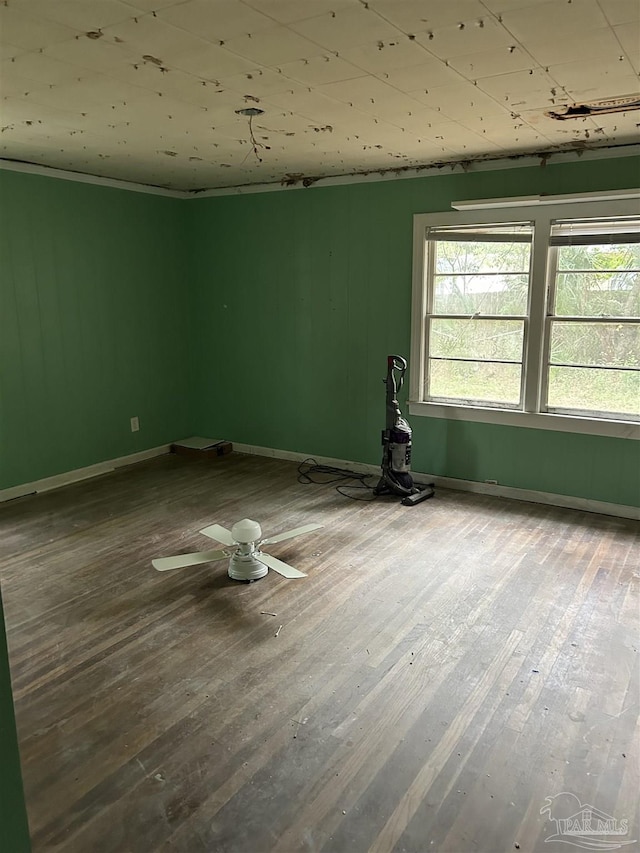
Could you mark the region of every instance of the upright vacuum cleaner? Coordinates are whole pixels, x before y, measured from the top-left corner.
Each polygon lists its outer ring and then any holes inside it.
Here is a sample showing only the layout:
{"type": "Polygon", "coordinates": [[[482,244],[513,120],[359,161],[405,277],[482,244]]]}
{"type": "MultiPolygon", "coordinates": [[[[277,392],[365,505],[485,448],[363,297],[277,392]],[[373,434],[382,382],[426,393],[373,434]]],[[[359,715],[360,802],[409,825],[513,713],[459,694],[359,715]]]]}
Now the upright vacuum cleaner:
{"type": "Polygon", "coordinates": [[[401,503],[406,506],[413,506],[433,496],[435,484],[415,485],[410,472],[412,431],[408,423],[401,415],[397,395],[403,384],[407,363],[403,357],[396,355],[389,355],[387,359],[387,376],[383,381],[386,386],[386,427],[382,434],[383,455],[382,462],[382,475],[374,491],[374,495],[395,494],[403,498],[401,503]]]}

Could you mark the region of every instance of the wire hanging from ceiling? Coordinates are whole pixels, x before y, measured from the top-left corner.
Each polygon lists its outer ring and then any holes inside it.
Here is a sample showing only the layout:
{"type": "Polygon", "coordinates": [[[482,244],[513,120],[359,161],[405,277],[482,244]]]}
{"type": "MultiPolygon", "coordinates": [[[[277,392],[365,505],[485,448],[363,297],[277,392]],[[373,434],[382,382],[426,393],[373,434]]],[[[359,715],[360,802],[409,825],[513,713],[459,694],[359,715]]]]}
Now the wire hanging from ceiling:
{"type": "Polygon", "coordinates": [[[254,133],[252,123],[255,116],[263,114],[265,112],[259,108],[251,107],[236,110],[237,114],[248,117],[249,135],[250,139],[251,149],[244,158],[243,164],[251,153],[253,153],[260,164],[262,162],[262,158],[260,155],[259,150],[269,148],[267,146],[257,140],[254,133]]]}

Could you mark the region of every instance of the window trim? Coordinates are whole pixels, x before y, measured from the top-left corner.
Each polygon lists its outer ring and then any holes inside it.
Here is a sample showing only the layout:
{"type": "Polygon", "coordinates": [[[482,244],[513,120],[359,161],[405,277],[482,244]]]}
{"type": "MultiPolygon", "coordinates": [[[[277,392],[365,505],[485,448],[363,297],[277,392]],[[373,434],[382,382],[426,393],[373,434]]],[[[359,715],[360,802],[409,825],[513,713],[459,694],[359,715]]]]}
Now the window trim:
{"type": "Polygon", "coordinates": [[[409,413],[414,415],[457,420],[618,437],[640,440],[640,422],[542,411],[546,379],[545,360],[548,346],[547,294],[552,265],[547,263],[552,221],[558,219],[600,218],[638,215],[638,203],[635,199],[558,203],[554,205],[506,207],[423,214],[415,214],[413,218],[413,260],[411,326],[411,365],[409,391],[409,413]],[[428,255],[427,227],[437,227],[492,224],[529,220],[534,223],[529,301],[529,317],[525,324],[523,383],[523,409],[499,408],[422,400],[422,394],[425,384],[427,334],[426,328],[428,289],[424,284],[428,255]]]}

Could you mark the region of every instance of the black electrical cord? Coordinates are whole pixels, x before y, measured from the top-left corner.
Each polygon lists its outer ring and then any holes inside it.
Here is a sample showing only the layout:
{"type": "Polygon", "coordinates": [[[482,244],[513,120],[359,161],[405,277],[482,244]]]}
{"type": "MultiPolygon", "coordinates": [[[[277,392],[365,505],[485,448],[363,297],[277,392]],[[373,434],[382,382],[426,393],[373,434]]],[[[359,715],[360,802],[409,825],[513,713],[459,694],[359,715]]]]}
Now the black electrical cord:
{"type": "Polygon", "coordinates": [[[298,467],[298,482],[305,484],[319,484],[323,485],[348,480],[357,481],[352,485],[344,486],[336,485],[336,491],[340,494],[353,500],[370,501],[374,499],[374,486],[368,485],[365,481],[375,475],[350,471],[331,466],[318,464],[314,458],[309,457],[300,463],[298,467]],[[342,490],[346,488],[365,490],[370,493],[368,497],[359,497],[342,490]],[[325,479],[313,479],[319,475],[325,479]]]}

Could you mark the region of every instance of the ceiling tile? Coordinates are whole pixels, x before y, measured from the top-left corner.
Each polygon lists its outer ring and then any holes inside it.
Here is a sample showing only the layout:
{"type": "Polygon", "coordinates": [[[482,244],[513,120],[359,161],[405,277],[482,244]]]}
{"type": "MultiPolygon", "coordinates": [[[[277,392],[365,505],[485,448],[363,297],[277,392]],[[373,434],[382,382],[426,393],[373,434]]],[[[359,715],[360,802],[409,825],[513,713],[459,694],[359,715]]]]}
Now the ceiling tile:
{"type": "Polygon", "coordinates": [[[216,88],[213,84],[205,85],[198,78],[175,69],[163,71],[153,63],[146,61],[142,61],[138,63],[123,63],[110,69],[109,76],[115,79],[124,81],[134,86],[144,87],[154,93],[191,103],[206,104],[210,101],[216,100],[216,88]]]}
{"type": "Polygon", "coordinates": [[[254,34],[274,26],[273,20],[238,0],[188,0],[188,2],[166,8],[158,12],[158,17],[167,22],[213,42],[228,40],[249,34],[254,34]]]}
{"type": "Polygon", "coordinates": [[[309,86],[313,86],[345,80],[362,75],[362,70],[330,53],[325,53],[311,58],[283,64],[279,66],[280,71],[287,77],[309,86]]]}
{"type": "MultiPolygon", "coordinates": [[[[470,130],[480,135],[497,135],[510,134],[518,127],[524,127],[524,121],[519,117],[512,115],[506,108],[502,113],[488,117],[476,114],[466,116],[458,122],[460,124],[470,130]]],[[[438,124],[444,124],[441,120],[438,124]]]]}
{"type": "Polygon", "coordinates": [[[569,96],[577,100],[590,100],[610,98],[638,93],[638,79],[628,61],[615,59],[611,61],[600,60],[596,63],[588,60],[566,63],[549,67],[549,74],[561,86],[566,90],[569,96]]]}
{"type": "Polygon", "coordinates": [[[2,102],[1,112],[3,125],[10,123],[45,123],[51,126],[60,126],[68,128],[85,128],[86,123],[80,113],[67,110],[44,106],[28,99],[9,97],[5,97],[2,102]]]}
{"type": "Polygon", "coordinates": [[[579,0],[579,2],[559,2],[559,0],[552,0],[543,5],[538,4],[504,12],[501,20],[514,37],[524,43],[530,38],[540,38],[549,34],[569,40],[578,41],[578,33],[606,26],[607,22],[596,0],[579,0]]]}
{"type": "Polygon", "coordinates": [[[116,40],[120,49],[141,60],[144,55],[151,55],[164,65],[171,63],[174,56],[182,55],[187,52],[200,50],[206,45],[205,41],[192,34],[166,23],[158,17],[150,15],[145,15],[137,19],[133,19],[105,28],[104,33],[107,38],[116,40]]]}
{"type": "Polygon", "coordinates": [[[0,5],[0,37],[2,41],[28,50],[36,50],[56,42],[74,38],[79,30],[24,14],[12,5],[0,5]]]}
{"type": "Polygon", "coordinates": [[[85,70],[100,71],[108,71],[112,68],[135,61],[134,57],[111,39],[105,39],[95,40],[84,37],[68,41],[51,44],[44,49],[43,55],[69,64],[78,68],[78,76],[84,75],[85,70]]]}
{"type": "Polygon", "coordinates": [[[567,144],[576,139],[583,141],[586,132],[593,133],[597,126],[593,119],[585,117],[564,121],[555,120],[549,117],[542,111],[537,110],[529,111],[521,111],[521,118],[535,130],[554,143],[567,144]]]}
{"type": "Polygon", "coordinates": [[[599,0],[600,5],[609,23],[613,25],[636,22],[640,21],[640,3],[636,0],[599,0]]]}
{"type": "Polygon", "coordinates": [[[192,74],[203,79],[212,80],[241,73],[250,73],[256,65],[224,48],[210,43],[204,43],[200,48],[179,53],[174,56],[170,64],[178,69],[192,74]]]}
{"type": "Polygon", "coordinates": [[[623,137],[629,141],[637,142],[638,134],[640,130],[640,111],[635,110],[619,114],[607,114],[593,117],[596,124],[596,135],[604,135],[617,141],[622,141],[623,137]],[[604,134],[600,133],[604,130],[604,134]]]}
{"type": "Polygon", "coordinates": [[[335,105],[335,101],[323,95],[316,89],[310,89],[309,87],[298,84],[292,84],[285,91],[271,94],[264,100],[269,104],[274,105],[289,113],[300,113],[303,107],[307,106],[310,109],[318,109],[328,111],[335,105]]]}
{"type": "Polygon", "coordinates": [[[516,112],[525,109],[549,108],[562,102],[568,101],[561,88],[553,78],[539,68],[528,71],[520,71],[478,80],[478,87],[507,108],[516,112]]]}
{"type": "Polygon", "coordinates": [[[192,129],[195,133],[206,132],[208,136],[208,131],[234,118],[237,110],[246,106],[245,101],[238,96],[233,97],[230,93],[214,94],[216,100],[206,99],[184,100],[183,102],[188,108],[194,106],[200,108],[191,117],[185,126],[192,129]],[[216,98],[229,98],[226,100],[218,100],[216,98]]]}
{"type": "Polygon", "coordinates": [[[317,90],[329,97],[341,101],[369,114],[381,117],[388,121],[396,121],[400,120],[419,108],[420,104],[410,97],[374,77],[368,76],[321,86],[317,90]]]}
{"type": "Polygon", "coordinates": [[[504,148],[509,148],[513,147],[519,150],[525,145],[540,146],[546,142],[546,138],[540,133],[530,126],[521,118],[514,118],[509,115],[503,116],[494,116],[485,119],[481,116],[467,117],[459,123],[475,132],[476,134],[493,142],[504,148]]]}
{"type": "Polygon", "coordinates": [[[526,47],[528,51],[543,67],[581,59],[586,56],[591,57],[593,62],[600,57],[616,58],[621,54],[620,46],[612,30],[608,27],[596,30],[581,32],[579,37],[569,39],[562,35],[555,32],[549,32],[543,35],[537,34],[527,40],[526,47]]]}
{"type": "Polygon", "coordinates": [[[485,116],[499,115],[504,113],[504,107],[471,83],[459,84],[435,87],[426,91],[416,91],[408,93],[414,98],[434,110],[442,114],[443,119],[461,120],[471,113],[481,114],[485,116]]]}
{"type": "Polygon", "coordinates": [[[264,101],[265,110],[265,114],[254,118],[253,123],[254,127],[260,130],[286,140],[291,134],[302,133],[308,130],[314,125],[305,117],[298,114],[292,114],[283,110],[277,106],[264,101]]]}
{"type": "Polygon", "coordinates": [[[330,13],[292,24],[291,28],[303,36],[329,50],[338,51],[370,42],[395,40],[400,34],[397,29],[380,18],[374,11],[359,4],[357,8],[339,9],[330,13]]]}
{"type": "Polygon", "coordinates": [[[234,91],[241,95],[261,98],[270,95],[281,93],[297,85],[283,74],[264,68],[253,68],[250,72],[220,77],[219,82],[222,88],[234,91]]]}
{"type": "Polygon", "coordinates": [[[439,58],[444,60],[476,53],[480,53],[492,50],[508,49],[514,42],[513,38],[506,29],[489,15],[482,20],[482,26],[476,21],[467,24],[451,25],[437,29],[431,32],[422,32],[416,35],[417,41],[439,58]]]}
{"type": "MultiPolygon", "coordinates": [[[[347,128],[347,136],[349,143],[356,146],[366,144],[372,146],[380,146],[380,150],[397,149],[406,143],[408,139],[417,141],[418,135],[412,132],[404,131],[397,126],[384,122],[370,120],[367,124],[358,121],[347,128]]],[[[427,138],[425,133],[422,138],[427,138]]]]}
{"type": "Polygon", "coordinates": [[[356,148],[366,143],[373,146],[381,145],[387,150],[400,148],[411,135],[396,125],[368,116],[359,117],[357,114],[351,117],[351,122],[338,123],[338,129],[342,131],[350,145],[356,148]]]}
{"type": "MultiPolygon", "coordinates": [[[[24,78],[12,72],[4,72],[0,81],[0,93],[3,99],[10,97],[22,97],[27,101],[32,100],[35,94],[41,92],[45,92],[49,90],[49,85],[24,78]]],[[[0,106],[0,115],[2,108],[1,103],[0,106]]]]}
{"type": "Polygon", "coordinates": [[[384,72],[388,73],[394,70],[422,64],[434,58],[425,50],[423,46],[402,36],[389,40],[369,43],[341,51],[341,56],[350,62],[368,72],[379,76],[384,72]]]}
{"type": "Polygon", "coordinates": [[[18,141],[9,134],[4,132],[0,138],[0,157],[12,160],[19,160],[32,163],[45,164],[49,164],[49,154],[43,149],[41,145],[33,143],[28,144],[18,141]]]}
{"type": "Polygon", "coordinates": [[[543,6],[548,4],[551,0],[482,0],[484,6],[494,14],[499,15],[504,12],[527,7],[543,6]]]}
{"type": "Polygon", "coordinates": [[[140,101],[148,99],[148,92],[144,89],[132,86],[122,81],[115,80],[99,74],[89,73],[80,80],[70,84],[50,87],[46,92],[34,92],[34,100],[41,103],[63,109],[77,110],[91,114],[108,110],[114,111],[124,106],[131,112],[140,101]]]}
{"type": "Polygon", "coordinates": [[[571,150],[576,148],[580,148],[589,141],[597,141],[598,137],[595,133],[596,128],[591,120],[587,120],[578,126],[574,125],[569,128],[563,127],[545,127],[542,131],[547,140],[555,146],[560,146],[571,150]]]}
{"type": "Polygon", "coordinates": [[[483,78],[531,69],[537,67],[535,60],[518,45],[510,45],[506,47],[504,45],[499,48],[481,53],[452,58],[448,61],[450,66],[468,79],[474,81],[483,78]]]}
{"type": "Polygon", "coordinates": [[[432,58],[419,65],[395,70],[382,76],[385,82],[403,92],[411,92],[419,89],[426,90],[439,86],[460,84],[462,82],[459,74],[439,60],[432,58]]]}
{"type": "Polygon", "coordinates": [[[419,32],[462,22],[467,22],[487,17],[487,8],[478,0],[431,0],[427,2],[423,0],[370,0],[369,6],[405,32],[413,34],[419,32]]]}
{"type": "Polygon", "coordinates": [[[354,8],[359,4],[359,0],[301,0],[263,0],[243,0],[246,4],[261,13],[279,22],[287,24],[339,10],[339,9],[354,8]]]}
{"type": "Polygon", "coordinates": [[[488,153],[495,152],[498,146],[490,140],[484,139],[479,135],[457,122],[448,122],[432,127],[430,139],[435,142],[439,142],[462,157],[475,153],[488,153]]]}
{"type": "Polygon", "coordinates": [[[442,115],[414,101],[413,106],[408,110],[399,109],[393,105],[383,105],[376,112],[362,108],[362,112],[367,112],[374,118],[394,125],[406,131],[420,135],[426,135],[430,127],[437,123],[442,123],[442,115]]]}
{"type": "Polygon", "coordinates": [[[443,124],[443,118],[441,113],[419,105],[417,109],[413,109],[410,113],[403,117],[400,123],[401,128],[419,138],[433,138],[433,128],[443,124]]]}
{"type": "Polygon", "coordinates": [[[4,62],[0,66],[0,80],[4,80],[6,76],[16,75],[24,79],[35,81],[45,84],[58,85],[75,81],[83,73],[81,69],[67,63],[60,62],[43,54],[30,52],[4,62]]]}
{"type": "Polygon", "coordinates": [[[151,12],[165,8],[173,5],[177,5],[184,2],[184,0],[126,0],[127,4],[143,12],[151,12]]]}
{"type": "MultiPolygon", "coordinates": [[[[633,67],[636,71],[640,71],[640,23],[634,22],[614,27],[614,31],[627,56],[633,67]]],[[[638,5],[640,8],[640,1],[638,5]]]]}
{"type": "Polygon", "coordinates": [[[601,80],[591,78],[591,85],[587,85],[588,80],[581,81],[571,88],[567,88],[568,96],[564,102],[590,102],[609,99],[613,97],[632,97],[637,99],[640,95],[637,76],[633,75],[611,78],[604,75],[601,80]]]}
{"type": "MultiPolygon", "coordinates": [[[[348,126],[356,127],[364,120],[367,124],[373,119],[347,104],[326,96],[319,90],[308,91],[306,88],[299,87],[268,96],[267,103],[274,105],[285,111],[295,113],[321,125],[336,125],[343,122],[348,126]]],[[[267,121],[267,115],[263,119],[267,121]]]]}
{"type": "Polygon", "coordinates": [[[26,52],[25,48],[21,48],[11,44],[2,42],[0,40],[0,61],[16,57],[26,52]]]}
{"type": "Polygon", "coordinates": [[[256,38],[249,35],[245,35],[225,41],[225,46],[231,51],[255,63],[271,67],[280,66],[284,63],[313,57],[322,53],[322,48],[316,44],[306,39],[284,26],[277,26],[262,30],[256,38]]]}
{"type": "Polygon", "coordinates": [[[126,3],[119,0],[69,0],[19,0],[19,8],[21,12],[36,16],[65,25],[75,30],[96,31],[102,28],[127,19],[136,15],[136,10],[126,3]]]}
{"type": "Polygon", "coordinates": [[[401,145],[395,149],[396,153],[402,153],[406,159],[415,165],[421,165],[430,160],[440,161],[454,157],[454,152],[439,142],[435,142],[427,139],[410,139],[403,139],[401,145]]]}
{"type": "Polygon", "coordinates": [[[156,123],[160,126],[164,126],[168,135],[176,135],[175,127],[184,127],[202,124],[210,124],[204,111],[197,109],[192,105],[168,96],[159,97],[156,95],[149,98],[145,89],[139,89],[146,94],[142,101],[135,101],[134,107],[130,110],[116,111],[116,118],[125,117],[132,123],[147,122],[156,123]]]}

